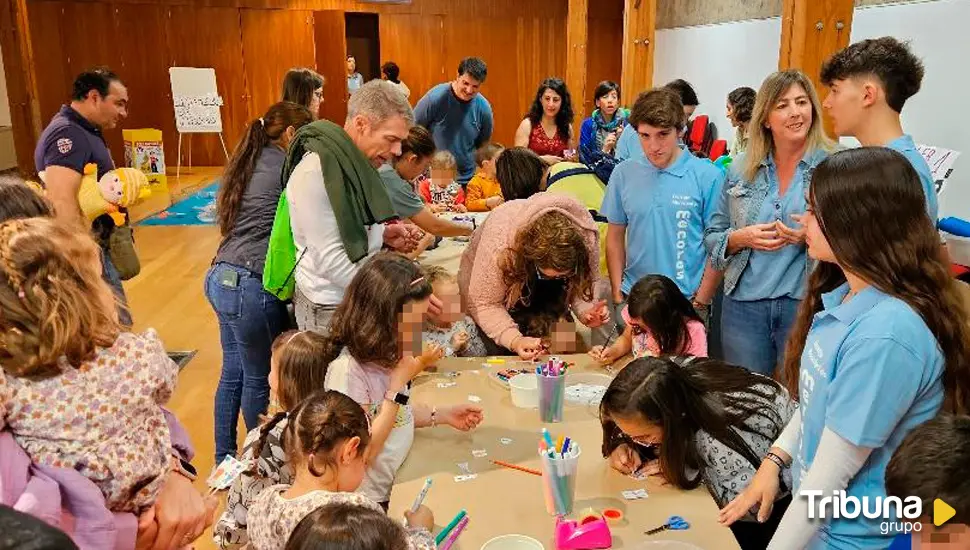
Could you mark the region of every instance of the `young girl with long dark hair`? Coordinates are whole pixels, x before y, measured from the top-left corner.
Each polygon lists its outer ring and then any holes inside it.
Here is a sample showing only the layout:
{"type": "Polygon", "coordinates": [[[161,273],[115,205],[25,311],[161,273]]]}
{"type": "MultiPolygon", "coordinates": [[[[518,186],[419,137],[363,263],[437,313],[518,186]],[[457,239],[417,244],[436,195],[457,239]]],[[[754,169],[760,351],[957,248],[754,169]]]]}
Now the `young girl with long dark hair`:
{"type": "MultiPolygon", "coordinates": [[[[791,468],[796,491],[818,491],[826,497],[840,491],[862,502],[887,498],[884,476],[890,457],[911,430],[941,411],[965,413],[970,389],[970,327],[966,324],[967,310],[948,268],[940,259],[938,235],[925,209],[923,189],[916,171],[902,154],[882,147],[865,147],[836,153],[818,165],[812,176],[806,220],[808,254],[821,263],[813,272],[788,343],[784,372],[790,389],[799,395],[800,409],[775,443],[748,488],[722,512],[722,521],[730,523],[761,502],[759,517],[766,517],[778,488],[779,473],[791,468]]],[[[799,498],[784,516],[770,548],[885,549],[897,533],[880,529],[880,521],[899,522],[900,518],[875,521],[862,516],[833,518],[823,513],[824,521],[809,521],[809,498],[799,498]]]]}
{"type": "MultiPolygon", "coordinates": [[[[633,361],[618,374],[607,390],[601,403],[600,414],[604,432],[603,454],[615,469],[628,474],[636,472],[658,474],[677,488],[692,489],[704,484],[720,507],[727,505],[754,475],[765,453],[793,414],[795,407],[787,391],[772,379],[715,360],[696,358],[644,358],[633,361]],[[656,461],[644,462],[652,453],[656,461]]],[[[760,524],[752,514],[732,528],[743,549],[765,548],[790,498],[785,490],[776,495],[779,505],[775,516],[760,524]]],[[[791,479],[786,478],[786,487],[791,487],[791,479]]]]}
{"type": "Polygon", "coordinates": [[[417,264],[397,254],[388,252],[378,254],[366,261],[353,278],[343,300],[334,313],[322,360],[328,364],[325,387],[348,395],[360,404],[372,418],[371,442],[366,452],[367,472],[359,492],[387,507],[396,474],[406,458],[413,442],[415,428],[448,425],[461,431],[473,430],[482,420],[482,408],[469,404],[460,404],[440,408],[410,401],[410,380],[443,356],[443,350],[435,346],[423,351],[420,336],[433,288],[417,264]]]}
{"type": "Polygon", "coordinates": [[[263,289],[262,277],[269,237],[283,185],[281,174],[286,148],[298,129],[314,120],[307,108],[290,102],[281,102],[272,106],[263,117],[251,122],[225,170],[217,197],[218,222],[223,238],[204,283],[206,295],[218,318],[223,356],[222,370],[215,398],[215,458],[217,465],[225,456],[236,454],[236,428],[241,408],[247,430],[258,426],[260,415],[266,412],[269,396],[268,377],[271,343],[290,324],[284,303],[263,289]]]}
{"type": "Polygon", "coordinates": [[[649,356],[707,356],[707,335],[703,322],[691,303],[672,280],[662,275],[648,275],[634,284],[628,296],[628,301],[621,313],[625,326],[622,333],[613,344],[607,347],[595,345],[588,354],[603,365],[607,365],[632,352],[634,359],[649,356]]]}

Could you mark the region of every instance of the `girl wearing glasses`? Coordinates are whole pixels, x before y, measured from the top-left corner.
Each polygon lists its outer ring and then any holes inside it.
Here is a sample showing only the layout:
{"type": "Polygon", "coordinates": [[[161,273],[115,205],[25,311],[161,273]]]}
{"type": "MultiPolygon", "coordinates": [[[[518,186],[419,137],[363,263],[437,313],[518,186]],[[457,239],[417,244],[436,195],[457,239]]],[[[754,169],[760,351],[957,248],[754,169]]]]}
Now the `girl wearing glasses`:
{"type": "Polygon", "coordinates": [[[621,314],[625,325],[624,331],[612,345],[594,346],[588,354],[603,365],[607,365],[632,352],[634,358],[672,356],[707,357],[707,334],[703,322],[690,302],[671,279],[662,275],[648,275],[634,284],[628,297],[628,301],[621,314]]]}
{"type": "MultiPolygon", "coordinates": [[[[694,489],[703,483],[721,508],[730,503],[751,480],[772,444],[794,413],[796,406],[785,389],[774,380],[716,360],[697,358],[640,358],[627,365],[611,383],[601,402],[600,417],[604,432],[602,452],[614,469],[629,475],[658,474],[668,483],[682,489],[694,489]]],[[[765,549],[790,501],[791,478],[786,469],[782,480],[784,489],[775,494],[774,513],[763,524],[751,513],[730,526],[743,550],[765,549]]]]}

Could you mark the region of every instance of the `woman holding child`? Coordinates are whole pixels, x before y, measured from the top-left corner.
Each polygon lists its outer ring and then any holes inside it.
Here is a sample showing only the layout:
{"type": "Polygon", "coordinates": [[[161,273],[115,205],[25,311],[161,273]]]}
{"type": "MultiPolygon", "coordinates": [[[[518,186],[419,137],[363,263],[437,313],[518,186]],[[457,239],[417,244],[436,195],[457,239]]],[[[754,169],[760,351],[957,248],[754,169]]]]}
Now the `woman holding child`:
{"type": "Polygon", "coordinates": [[[572,319],[571,310],[587,327],[598,327],[608,319],[605,303],[592,303],[597,280],[598,246],[598,229],[587,208],[572,198],[552,194],[540,193],[526,200],[510,201],[495,209],[475,234],[462,257],[459,273],[459,285],[465,309],[480,328],[489,353],[497,354],[510,350],[526,360],[534,359],[544,350],[543,339],[549,336],[557,322],[572,319]]]}

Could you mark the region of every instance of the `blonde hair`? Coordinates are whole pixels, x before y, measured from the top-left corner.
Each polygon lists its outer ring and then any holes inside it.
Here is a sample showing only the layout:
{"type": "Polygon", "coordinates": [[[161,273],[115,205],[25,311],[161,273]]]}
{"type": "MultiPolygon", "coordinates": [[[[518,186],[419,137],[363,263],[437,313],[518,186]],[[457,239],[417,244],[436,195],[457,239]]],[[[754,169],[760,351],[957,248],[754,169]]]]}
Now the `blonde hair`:
{"type": "Polygon", "coordinates": [[[759,89],[748,127],[749,142],[745,153],[742,171],[743,178],[749,182],[754,180],[761,165],[773,150],[775,145],[771,131],[765,124],[771,111],[782,95],[795,85],[799,85],[804,89],[812,104],[812,121],[807,137],[807,151],[822,150],[831,151],[835,150],[835,144],[825,133],[823,126],[821,105],[814,86],[805,74],[797,70],[786,70],[773,73],[766,78],[759,89]]]}
{"type": "Polygon", "coordinates": [[[431,165],[431,170],[455,170],[457,166],[455,158],[451,152],[447,150],[439,150],[433,155],[431,165]]]}
{"type": "Polygon", "coordinates": [[[6,221],[0,225],[0,346],[0,366],[11,376],[50,377],[61,372],[61,358],[75,368],[94,357],[98,347],[111,347],[121,331],[117,313],[117,302],[111,289],[102,279],[100,265],[100,249],[91,236],[47,217],[6,221]]]}

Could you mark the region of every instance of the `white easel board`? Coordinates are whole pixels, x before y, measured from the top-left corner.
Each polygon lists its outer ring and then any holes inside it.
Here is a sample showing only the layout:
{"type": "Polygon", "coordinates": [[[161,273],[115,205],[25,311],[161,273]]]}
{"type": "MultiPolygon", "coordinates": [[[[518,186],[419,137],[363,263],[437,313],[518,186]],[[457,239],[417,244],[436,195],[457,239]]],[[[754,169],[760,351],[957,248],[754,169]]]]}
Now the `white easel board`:
{"type": "Polygon", "coordinates": [[[215,71],[211,68],[173,67],[169,69],[177,130],[181,133],[221,133],[223,129],[220,108],[224,101],[218,94],[215,71]]]}

